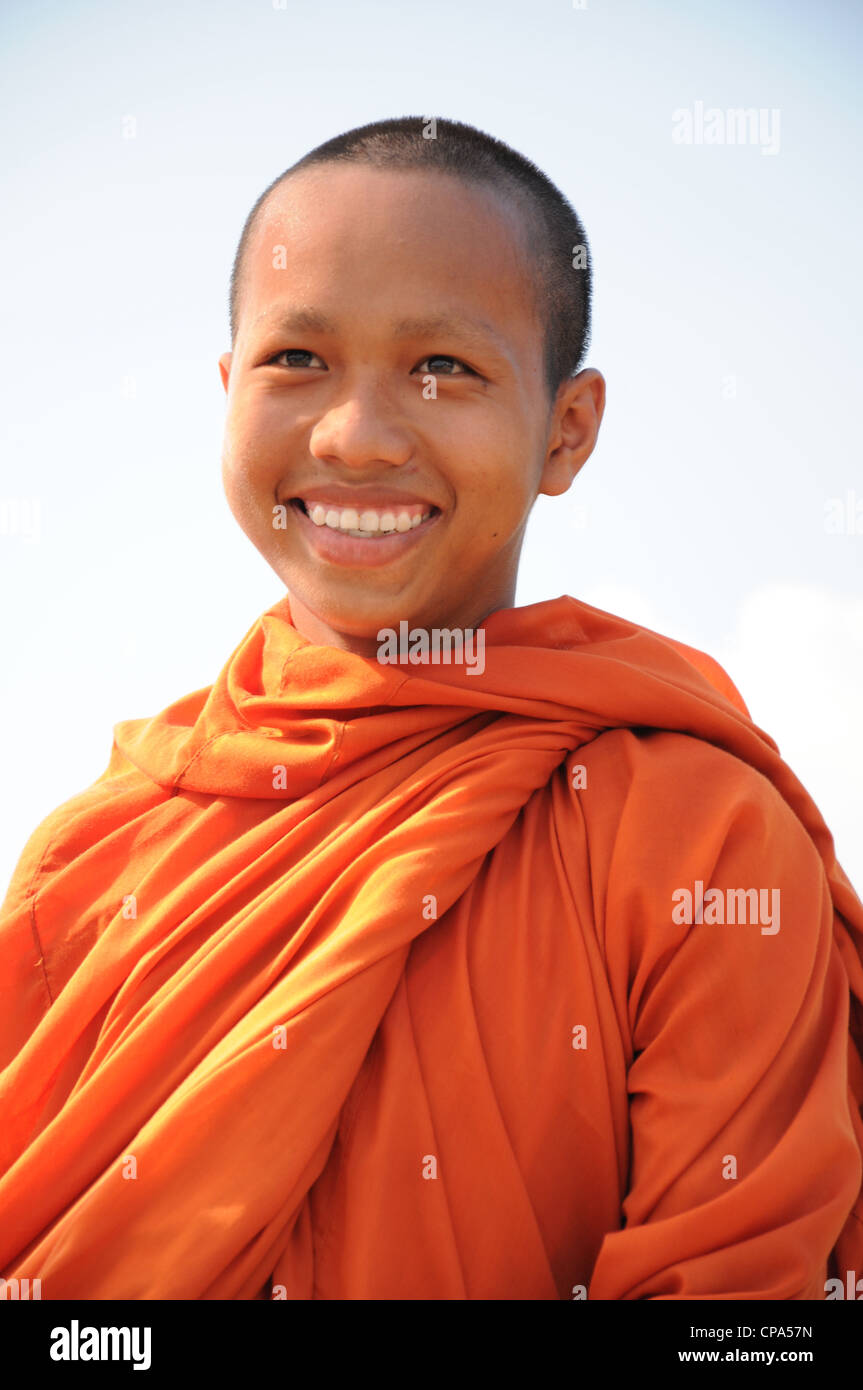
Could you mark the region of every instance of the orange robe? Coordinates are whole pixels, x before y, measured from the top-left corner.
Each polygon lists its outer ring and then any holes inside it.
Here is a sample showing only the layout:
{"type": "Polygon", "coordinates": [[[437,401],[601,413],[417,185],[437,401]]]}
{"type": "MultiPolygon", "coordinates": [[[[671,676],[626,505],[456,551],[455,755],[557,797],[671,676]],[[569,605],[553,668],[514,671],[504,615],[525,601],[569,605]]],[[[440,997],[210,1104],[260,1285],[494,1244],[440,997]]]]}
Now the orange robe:
{"type": "Polygon", "coordinates": [[[831,837],[813,802],[711,658],[569,597],[496,612],[486,621],[485,667],[385,665],[305,640],[292,626],[287,595],[257,620],[215,681],[152,718],[118,723],[107,773],[44,820],[26,845],[0,915],[0,1270],[6,1278],[42,1278],[42,1299],[572,1299],[824,1299],[826,1278],[863,1275],[863,907],[835,859],[831,837]],[[675,920],[679,893],[701,885],[729,898],[738,890],[781,892],[779,927],[675,920]]]}

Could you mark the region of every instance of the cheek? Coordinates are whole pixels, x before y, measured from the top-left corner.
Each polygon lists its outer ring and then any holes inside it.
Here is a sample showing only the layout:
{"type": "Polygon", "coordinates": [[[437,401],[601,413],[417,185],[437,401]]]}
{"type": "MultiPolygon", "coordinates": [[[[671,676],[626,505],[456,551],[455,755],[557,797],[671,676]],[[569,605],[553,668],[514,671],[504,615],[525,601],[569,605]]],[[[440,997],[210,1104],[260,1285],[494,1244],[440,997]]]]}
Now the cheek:
{"type": "Polygon", "coordinates": [[[222,480],[224,493],[233,516],[248,535],[259,533],[262,523],[266,528],[272,515],[271,508],[275,503],[275,494],[277,483],[263,450],[257,448],[252,440],[242,439],[226,431],[222,460],[222,480]]]}
{"type": "Polygon", "coordinates": [[[222,456],[222,470],[225,489],[229,496],[251,492],[274,492],[278,479],[275,471],[277,460],[286,458],[285,450],[272,425],[262,418],[262,412],[236,408],[226,420],[222,456]]]}
{"type": "Polygon", "coordinates": [[[458,506],[466,523],[470,524],[477,544],[486,544],[496,549],[520,530],[529,515],[534,496],[531,490],[527,464],[521,457],[515,458],[502,452],[478,467],[474,458],[474,467],[462,474],[462,484],[458,489],[458,506]]]}
{"type": "Polygon", "coordinates": [[[252,539],[260,531],[263,512],[259,493],[253,486],[243,471],[227,465],[223,465],[223,484],[225,496],[234,519],[247,535],[252,539]]]}

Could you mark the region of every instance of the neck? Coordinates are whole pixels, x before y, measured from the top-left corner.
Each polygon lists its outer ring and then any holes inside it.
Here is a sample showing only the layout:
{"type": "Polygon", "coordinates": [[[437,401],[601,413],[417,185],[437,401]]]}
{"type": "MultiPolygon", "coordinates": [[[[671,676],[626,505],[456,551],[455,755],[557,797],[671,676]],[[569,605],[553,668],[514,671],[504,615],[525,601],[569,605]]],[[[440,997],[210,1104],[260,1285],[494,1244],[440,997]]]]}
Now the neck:
{"type": "MultiPolygon", "coordinates": [[[[315,645],[330,646],[376,660],[380,646],[376,631],[370,635],[347,632],[320,617],[294,594],[288,594],[291,620],[297,631],[315,645]]],[[[409,620],[410,628],[426,628],[476,630],[494,611],[514,606],[514,583],[508,592],[500,596],[493,604],[465,605],[463,610],[438,617],[430,624],[424,624],[417,616],[409,620]]],[[[381,627],[399,628],[399,619],[382,621],[381,627]]]]}

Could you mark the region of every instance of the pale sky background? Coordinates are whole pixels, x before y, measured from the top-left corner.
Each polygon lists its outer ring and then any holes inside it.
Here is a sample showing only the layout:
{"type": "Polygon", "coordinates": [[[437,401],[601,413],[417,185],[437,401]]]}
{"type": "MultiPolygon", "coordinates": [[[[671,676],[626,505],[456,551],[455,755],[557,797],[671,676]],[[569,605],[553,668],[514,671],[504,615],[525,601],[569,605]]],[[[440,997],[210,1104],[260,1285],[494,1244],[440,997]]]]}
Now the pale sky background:
{"type": "Polygon", "coordinates": [[[38,821],[105,770],[115,722],[154,714],[183,694],[210,684],[253,621],[285,591],[230,515],[219,478],[224,399],[216,362],[228,345],[227,288],[234,248],[252,201],[275,176],[323,139],[372,120],[415,113],[465,120],[503,139],[537,163],[572,201],[588,228],[596,272],[593,343],[587,361],[607,375],[608,405],[598,448],[567,497],[538,500],[525,544],[517,603],[571,594],[708,651],[722,662],[823,812],[857,891],[863,890],[863,758],[859,715],[863,685],[863,478],[859,422],[861,363],[861,20],[849,0],[677,0],[667,3],[486,0],[301,3],[297,0],[155,0],[145,5],[4,0],[0,14],[3,167],[0,536],[2,595],[0,894],[38,821]],[[773,123],[761,144],[675,143],[673,112],[754,107],[773,123]],[[825,528],[832,500],[845,519],[825,528]]]}

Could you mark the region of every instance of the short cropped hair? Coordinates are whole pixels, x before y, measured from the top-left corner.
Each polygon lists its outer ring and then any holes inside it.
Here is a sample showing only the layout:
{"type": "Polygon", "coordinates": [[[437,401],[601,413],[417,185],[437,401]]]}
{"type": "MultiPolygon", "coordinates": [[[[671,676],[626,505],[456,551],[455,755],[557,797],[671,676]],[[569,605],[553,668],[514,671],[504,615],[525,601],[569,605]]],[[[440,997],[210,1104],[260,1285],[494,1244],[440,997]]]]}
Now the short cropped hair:
{"type": "Polygon", "coordinates": [[[486,185],[517,201],[527,218],[527,234],[534,261],[537,309],[545,328],[544,361],[547,391],[553,401],[561,384],[580,368],[590,337],[592,270],[589,247],[582,223],[568,200],[536,165],[500,140],[464,123],[442,118],[402,117],[366,124],[322,143],[278,176],[257,199],[245,223],[232,267],[229,310],[232,346],[238,329],[244,261],[261,209],[272,192],[295,173],[317,165],[353,163],[375,168],[434,170],[450,173],[469,184],[486,185]]]}

